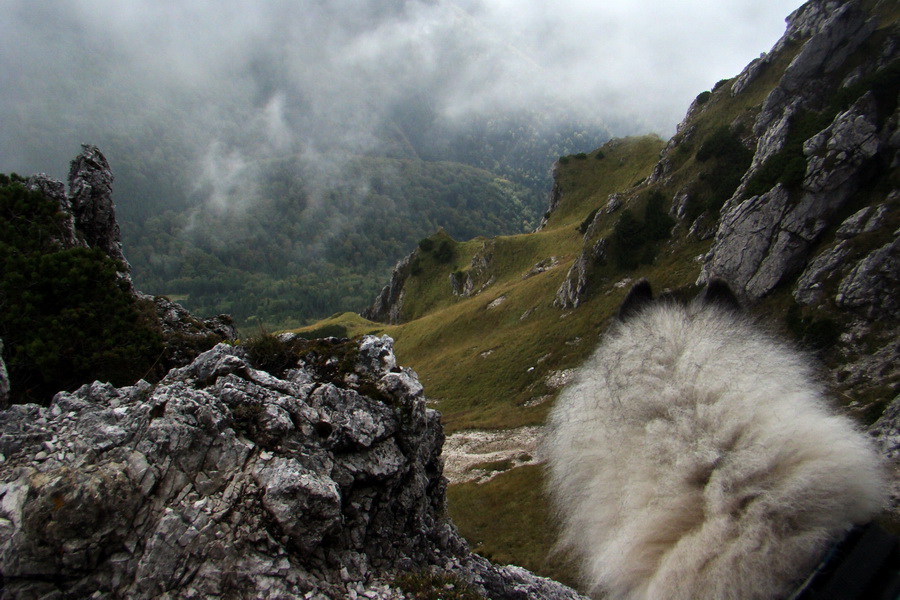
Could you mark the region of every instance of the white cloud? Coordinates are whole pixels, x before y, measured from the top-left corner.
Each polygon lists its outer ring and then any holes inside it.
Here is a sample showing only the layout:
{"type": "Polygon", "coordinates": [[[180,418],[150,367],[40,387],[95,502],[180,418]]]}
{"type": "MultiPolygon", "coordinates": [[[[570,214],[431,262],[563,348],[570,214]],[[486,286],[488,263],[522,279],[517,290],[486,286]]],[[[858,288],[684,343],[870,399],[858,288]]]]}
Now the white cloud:
{"type": "Polygon", "coordinates": [[[415,94],[457,120],[531,106],[559,106],[573,118],[605,121],[619,134],[653,131],[670,135],[693,97],[719,80],[736,75],[748,61],[769,49],[784,31],[784,18],[799,5],[798,0],[690,0],[685,2],[578,0],[316,0],[300,3],[281,0],[166,1],[152,0],[0,0],[4,18],[0,26],[0,107],[0,171],[48,169],[37,162],[71,156],[78,141],[96,141],[112,129],[122,137],[153,127],[194,150],[201,163],[211,147],[224,148],[217,155],[306,151],[328,145],[354,152],[375,146],[384,117],[415,94]]]}

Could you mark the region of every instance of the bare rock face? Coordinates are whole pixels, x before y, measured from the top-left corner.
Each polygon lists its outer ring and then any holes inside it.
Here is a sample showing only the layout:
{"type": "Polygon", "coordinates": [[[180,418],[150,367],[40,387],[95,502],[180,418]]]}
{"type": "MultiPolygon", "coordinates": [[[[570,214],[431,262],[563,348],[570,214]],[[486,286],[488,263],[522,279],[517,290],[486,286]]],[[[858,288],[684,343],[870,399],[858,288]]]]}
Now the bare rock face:
{"type": "Polygon", "coordinates": [[[450,282],[452,293],[456,296],[469,297],[480,293],[494,283],[495,279],[491,270],[496,244],[495,240],[491,239],[483,243],[481,248],[473,255],[469,269],[463,272],[451,273],[450,282]]]}
{"type": "Polygon", "coordinates": [[[400,322],[403,303],[404,290],[403,288],[406,281],[412,273],[412,268],[417,256],[418,250],[414,251],[405,257],[394,267],[389,284],[384,287],[371,306],[364,310],[361,314],[364,318],[374,321],[395,324],[400,322]]]}
{"type": "Polygon", "coordinates": [[[703,279],[719,276],[728,279],[754,300],[766,295],[786,279],[795,275],[805,264],[814,245],[839,212],[854,196],[860,187],[864,167],[882,150],[877,123],[877,107],[868,93],[846,111],[837,115],[828,127],[805,142],[803,151],[807,161],[806,172],[800,192],[794,192],[793,196],[780,184],[767,193],[738,201],[730,201],[723,213],[710,258],[704,267],[703,279]]]}
{"type": "Polygon", "coordinates": [[[558,163],[554,165],[552,176],[554,182],[549,197],[549,206],[539,225],[536,227],[535,231],[540,231],[547,225],[549,217],[559,206],[562,200],[563,194],[561,186],[559,184],[557,175],[558,171],[558,163]]]}
{"type": "Polygon", "coordinates": [[[69,190],[71,206],[77,229],[82,233],[87,244],[91,247],[100,248],[112,258],[127,264],[122,249],[119,227],[115,215],[115,208],[112,196],[112,185],[114,177],[107,160],[95,145],[82,144],[82,153],[71,162],[69,176],[69,190]]]}
{"type": "Polygon", "coordinates": [[[554,306],[561,308],[576,308],[584,301],[587,295],[591,266],[594,262],[605,260],[608,249],[608,239],[601,238],[592,244],[586,243],[584,248],[573,264],[558,291],[554,300],[554,306]]]}
{"type": "Polygon", "coordinates": [[[404,597],[398,592],[385,593],[392,572],[431,568],[450,569],[462,580],[496,598],[578,598],[570,589],[513,567],[496,567],[470,553],[446,515],[441,449],[444,437],[437,412],[426,408],[423,391],[414,372],[396,365],[390,338],[368,337],[358,342],[327,340],[310,345],[280,378],[254,368],[242,349],[220,343],[185,367],[174,370],[155,387],[143,382],[122,389],[95,382],[72,393],[59,393],[48,408],[18,404],[0,414],[0,571],[5,585],[4,598],[74,597],[191,598],[285,598],[404,597]],[[328,368],[337,361],[350,366],[345,372],[328,368]]]}
{"type": "Polygon", "coordinates": [[[158,320],[166,341],[165,363],[169,368],[183,366],[191,362],[199,353],[224,340],[232,341],[237,338],[237,331],[230,316],[220,315],[206,319],[201,319],[193,315],[181,305],[164,297],[146,295],[136,292],[139,298],[153,303],[158,320]]]}

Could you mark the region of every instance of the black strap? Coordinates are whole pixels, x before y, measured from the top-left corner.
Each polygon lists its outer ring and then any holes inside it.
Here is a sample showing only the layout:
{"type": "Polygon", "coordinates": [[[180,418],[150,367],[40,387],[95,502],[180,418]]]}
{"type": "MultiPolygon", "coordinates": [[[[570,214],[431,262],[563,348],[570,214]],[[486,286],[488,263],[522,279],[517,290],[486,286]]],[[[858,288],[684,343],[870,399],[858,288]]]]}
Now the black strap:
{"type": "Polygon", "coordinates": [[[900,600],[900,540],[873,522],[865,526],[854,528],[843,541],[839,542],[812,579],[800,593],[793,597],[800,600],[900,600]]]}

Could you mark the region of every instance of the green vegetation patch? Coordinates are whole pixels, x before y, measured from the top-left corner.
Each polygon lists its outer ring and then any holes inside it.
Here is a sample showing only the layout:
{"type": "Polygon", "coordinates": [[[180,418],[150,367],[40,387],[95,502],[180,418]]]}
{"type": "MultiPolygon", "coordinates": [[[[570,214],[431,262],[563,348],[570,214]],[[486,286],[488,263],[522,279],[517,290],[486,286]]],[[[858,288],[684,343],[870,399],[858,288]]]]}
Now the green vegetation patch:
{"type": "Polygon", "coordinates": [[[696,154],[696,160],[709,166],[708,170],[702,170],[698,178],[702,184],[700,188],[702,192],[691,195],[691,201],[687,207],[687,218],[692,221],[706,211],[717,217],[721,208],[738,187],[744,174],[752,162],[753,152],[744,146],[737,131],[728,126],[722,126],[714,131],[702,144],[696,154]]]}
{"type": "Polygon", "coordinates": [[[95,380],[106,381],[118,386],[131,385],[141,378],[150,378],[165,349],[152,302],[140,302],[132,294],[122,275],[124,268],[99,249],[63,248],[60,243],[64,217],[55,202],[36,192],[29,192],[16,177],[3,177],[0,189],[0,337],[4,342],[4,356],[12,385],[12,402],[35,402],[46,405],[58,390],[71,390],[95,380]]]}
{"type": "Polygon", "coordinates": [[[659,249],[659,242],[669,238],[675,222],[664,209],[665,198],[659,191],[653,191],[647,197],[642,221],[637,218],[631,209],[625,209],[614,226],[613,233],[613,252],[618,268],[624,270],[632,270],[643,264],[652,264],[659,249]]]}

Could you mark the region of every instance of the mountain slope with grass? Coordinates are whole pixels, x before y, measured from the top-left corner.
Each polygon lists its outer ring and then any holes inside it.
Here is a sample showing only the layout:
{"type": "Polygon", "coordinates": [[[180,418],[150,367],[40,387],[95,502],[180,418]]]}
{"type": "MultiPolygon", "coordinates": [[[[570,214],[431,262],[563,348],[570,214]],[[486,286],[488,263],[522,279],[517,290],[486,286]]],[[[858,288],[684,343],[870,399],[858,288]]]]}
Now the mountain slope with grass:
{"type": "MultiPolygon", "coordinates": [[[[441,231],[426,239],[398,265],[390,284],[363,316],[342,312],[307,329],[348,335],[377,332],[394,336],[398,357],[417,371],[434,406],[442,412],[447,431],[508,430],[542,424],[560,386],[595,346],[633,280],[648,278],[656,289],[689,295],[711,277],[727,278],[753,312],[763,315],[782,333],[817,356],[836,401],[863,424],[872,424],[900,391],[900,325],[897,307],[900,218],[900,8],[893,2],[871,0],[862,2],[809,2],[790,16],[784,38],[740,74],[698,95],[671,141],[649,136],[613,140],[592,152],[563,157],[556,163],[549,212],[535,233],[460,241],[441,231]]],[[[450,486],[450,513],[477,552],[501,562],[513,562],[571,583],[575,574],[565,557],[550,554],[554,534],[541,492],[542,472],[527,455],[498,460],[485,445],[483,470],[492,476],[450,486]]]]}

